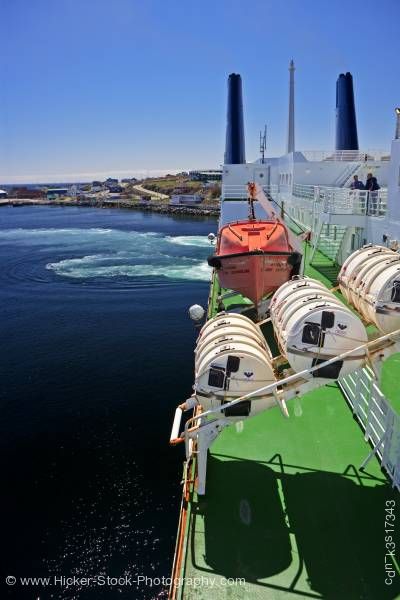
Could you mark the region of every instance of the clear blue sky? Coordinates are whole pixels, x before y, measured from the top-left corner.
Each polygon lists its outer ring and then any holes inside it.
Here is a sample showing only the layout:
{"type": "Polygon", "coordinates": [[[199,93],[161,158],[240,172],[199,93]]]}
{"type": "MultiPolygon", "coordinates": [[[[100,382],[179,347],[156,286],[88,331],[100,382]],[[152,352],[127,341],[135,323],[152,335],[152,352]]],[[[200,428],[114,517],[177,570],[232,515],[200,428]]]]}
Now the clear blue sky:
{"type": "Polygon", "coordinates": [[[241,73],[244,85],[246,152],[248,161],[258,157],[258,130],[268,123],[270,156],[283,153],[287,126],[288,64],[292,56],[296,65],[296,146],[301,149],[330,149],[334,147],[335,83],[338,73],[350,70],[354,76],[360,148],[389,148],[395,128],[393,108],[400,103],[399,31],[400,7],[398,0],[365,1],[337,0],[293,0],[285,1],[201,0],[0,0],[1,43],[0,60],[0,182],[82,179],[111,174],[124,176],[141,171],[218,167],[223,158],[225,129],[226,81],[229,72],[241,73]]]}

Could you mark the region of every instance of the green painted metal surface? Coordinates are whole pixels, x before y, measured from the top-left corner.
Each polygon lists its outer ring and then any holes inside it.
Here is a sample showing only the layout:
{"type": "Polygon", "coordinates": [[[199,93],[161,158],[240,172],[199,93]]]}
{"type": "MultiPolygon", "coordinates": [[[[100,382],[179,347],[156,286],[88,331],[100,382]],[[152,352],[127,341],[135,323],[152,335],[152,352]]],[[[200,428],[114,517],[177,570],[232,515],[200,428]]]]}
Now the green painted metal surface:
{"type": "Polygon", "coordinates": [[[370,450],[335,384],[304,396],[290,405],[290,420],[284,420],[277,408],[226,429],[212,446],[208,462],[207,493],[203,498],[193,496],[184,575],[189,584],[182,587],[182,597],[187,599],[226,598],[315,598],[383,600],[397,598],[400,593],[398,574],[391,586],[385,585],[384,554],[384,515],[386,500],[397,499],[397,494],[386,481],[376,461],[371,462],[363,474],[357,469],[370,450]],[[192,584],[195,578],[203,578],[196,589],[192,584]],[[245,579],[228,585],[228,579],[245,579]]]}

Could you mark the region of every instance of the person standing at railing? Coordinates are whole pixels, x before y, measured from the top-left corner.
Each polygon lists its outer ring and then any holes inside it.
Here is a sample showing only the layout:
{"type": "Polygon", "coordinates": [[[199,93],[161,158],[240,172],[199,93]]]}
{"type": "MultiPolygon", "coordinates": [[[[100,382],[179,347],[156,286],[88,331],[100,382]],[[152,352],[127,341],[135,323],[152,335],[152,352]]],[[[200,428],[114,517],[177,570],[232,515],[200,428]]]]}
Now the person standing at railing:
{"type": "Polygon", "coordinates": [[[366,215],[375,215],[377,212],[377,201],[378,191],[380,187],[377,181],[377,179],[372,173],[368,173],[365,188],[368,192],[367,204],[367,208],[366,215]]]}
{"type": "Polygon", "coordinates": [[[364,190],[365,188],[365,187],[362,181],[359,180],[357,175],[353,175],[353,180],[350,186],[351,189],[354,190],[364,190]]]}
{"type": "Polygon", "coordinates": [[[366,184],[365,189],[369,191],[369,192],[376,191],[380,189],[380,187],[377,181],[377,179],[372,173],[368,173],[367,176],[366,184]]]}

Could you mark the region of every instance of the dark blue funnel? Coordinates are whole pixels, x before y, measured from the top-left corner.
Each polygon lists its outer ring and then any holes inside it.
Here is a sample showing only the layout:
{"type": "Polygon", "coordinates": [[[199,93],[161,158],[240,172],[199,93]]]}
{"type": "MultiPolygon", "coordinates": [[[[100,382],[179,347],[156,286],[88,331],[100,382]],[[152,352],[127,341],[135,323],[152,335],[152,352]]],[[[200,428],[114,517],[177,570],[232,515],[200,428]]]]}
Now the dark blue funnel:
{"type": "Polygon", "coordinates": [[[336,87],[336,150],[359,150],[358,140],[356,118],[353,87],[353,79],[351,73],[347,72],[346,74],[340,74],[337,80],[336,87]]]}
{"type": "Polygon", "coordinates": [[[242,88],[241,76],[238,74],[230,74],[228,80],[228,94],[227,117],[226,140],[224,164],[241,164],[245,163],[245,152],[244,129],[243,113],[242,88]]]}

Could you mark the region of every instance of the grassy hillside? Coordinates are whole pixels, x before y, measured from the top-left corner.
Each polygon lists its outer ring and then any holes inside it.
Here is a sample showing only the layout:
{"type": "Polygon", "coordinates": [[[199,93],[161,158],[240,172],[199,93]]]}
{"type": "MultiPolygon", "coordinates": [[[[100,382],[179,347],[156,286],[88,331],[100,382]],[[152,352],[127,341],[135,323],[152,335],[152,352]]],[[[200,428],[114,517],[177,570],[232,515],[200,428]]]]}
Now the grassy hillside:
{"type": "Polygon", "coordinates": [[[211,187],[204,186],[203,182],[193,181],[184,176],[178,176],[166,175],[168,176],[157,178],[147,178],[140,182],[143,187],[152,191],[157,192],[171,196],[173,193],[190,194],[200,194],[204,199],[204,203],[209,204],[216,204],[219,198],[221,189],[219,184],[217,183],[211,187]]]}

